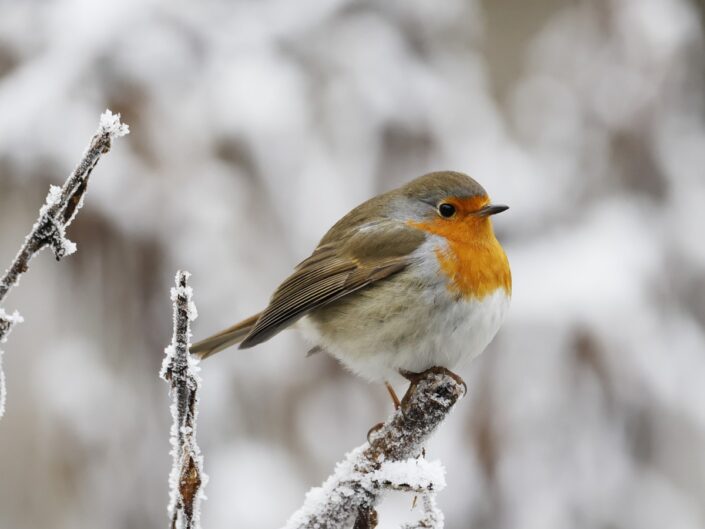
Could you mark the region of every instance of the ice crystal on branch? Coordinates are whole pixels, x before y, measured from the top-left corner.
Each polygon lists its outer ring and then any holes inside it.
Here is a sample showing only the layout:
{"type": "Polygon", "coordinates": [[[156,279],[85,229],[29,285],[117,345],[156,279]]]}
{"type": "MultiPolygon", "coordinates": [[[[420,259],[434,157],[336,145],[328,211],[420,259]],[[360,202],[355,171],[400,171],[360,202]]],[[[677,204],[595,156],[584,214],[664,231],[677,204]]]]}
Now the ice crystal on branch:
{"type": "MultiPolygon", "coordinates": [[[[12,314],[8,314],[0,307],[0,344],[4,343],[7,339],[7,337],[14,324],[20,323],[24,320],[16,310],[12,314]]],[[[0,419],[4,415],[6,395],[5,378],[2,363],[3,350],[0,348],[0,419]]]]}
{"type": "Polygon", "coordinates": [[[129,134],[129,126],[120,122],[120,114],[113,114],[108,108],[106,111],[101,115],[99,128],[98,130],[98,134],[108,134],[112,140],[129,134]]]}
{"type": "MultiPolygon", "coordinates": [[[[91,173],[101,156],[110,151],[112,139],[125,135],[129,132],[129,128],[120,122],[120,117],[107,110],[101,116],[98,129],[91,140],[79,163],[67,179],[62,187],[51,185],[44,204],[40,209],[38,217],[13,261],[0,280],[0,304],[14,286],[18,285],[21,275],[28,270],[31,259],[46,246],[51,247],[57,260],[76,252],[76,244],[66,238],[65,230],[81,207],[91,173]]],[[[0,342],[4,340],[13,324],[22,321],[16,311],[11,317],[0,308],[0,342]]],[[[0,352],[0,419],[3,415],[6,392],[0,352]]]]}

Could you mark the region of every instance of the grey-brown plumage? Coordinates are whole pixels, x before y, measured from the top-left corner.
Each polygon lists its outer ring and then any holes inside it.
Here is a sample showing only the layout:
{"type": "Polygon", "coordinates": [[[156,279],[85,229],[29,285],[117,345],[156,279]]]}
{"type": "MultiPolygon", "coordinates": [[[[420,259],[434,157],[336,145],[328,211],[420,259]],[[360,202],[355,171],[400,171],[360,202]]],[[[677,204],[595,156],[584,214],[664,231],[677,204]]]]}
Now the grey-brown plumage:
{"type": "Polygon", "coordinates": [[[428,174],[414,180],[404,186],[369,200],[354,209],[334,225],[322,239],[312,255],[298,265],[293,273],[276,290],[264,311],[192,346],[191,353],[204,358],[239,342],[241,348],[251,347],[267,340],[302,317],[341,298],[353,296],[363,288],[367,292],[376,282],[398,273],[410,265],[410,256],[426,239],[425,233],[410,226],[399,218],[399,211],[413,211],[418,217],[435,212],[436,203],[449,196],[466,197],[486,194],[481,186],[464,174],[452,172],[438,172],[428,174]]]}

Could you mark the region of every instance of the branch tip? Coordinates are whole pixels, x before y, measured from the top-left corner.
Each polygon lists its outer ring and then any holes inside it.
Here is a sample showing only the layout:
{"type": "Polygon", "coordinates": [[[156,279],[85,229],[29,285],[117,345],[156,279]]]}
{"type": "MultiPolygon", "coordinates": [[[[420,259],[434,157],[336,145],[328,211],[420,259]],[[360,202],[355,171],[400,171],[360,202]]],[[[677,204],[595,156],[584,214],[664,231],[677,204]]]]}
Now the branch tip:
{"type": "Polygon", "coordinates": [[[119,138],[126,135],[130,132],[128,124],[123,124],[120,120],[121,116],[120,113],[115,114],[114,115],[110,109],[106,109],[100,117],[100,121],[97,135],[106,135],[111,139],[119,138]]]}
{"type": "MultiPolygon", "coordinates": [[[[102,155],[110,150],[111,140],[129,133],[129,128],[120,122],[120,117],[107,110],[101,116],[97,133],[91,139],[89,145],[76,167],[66,180],[62,187],[51,185],[44,204],[40,208],[38,217],[11,264],[0,279],[0,304],[11,289],[17,285],[22,275],[26,272],[33,257],[45,247],[50,246],[57,260],[76,252],[76,244],[66,238],[65,231],[82,205],[89,177],[102,155]]],[[[0,312],[0,340],[4,341],[12,325],[21,321],[16,313],[10,318],[5,312],[0,312]]],[[[4,412],[5,384],[4,375],[0,369],[0,419],[4,412]]]]}

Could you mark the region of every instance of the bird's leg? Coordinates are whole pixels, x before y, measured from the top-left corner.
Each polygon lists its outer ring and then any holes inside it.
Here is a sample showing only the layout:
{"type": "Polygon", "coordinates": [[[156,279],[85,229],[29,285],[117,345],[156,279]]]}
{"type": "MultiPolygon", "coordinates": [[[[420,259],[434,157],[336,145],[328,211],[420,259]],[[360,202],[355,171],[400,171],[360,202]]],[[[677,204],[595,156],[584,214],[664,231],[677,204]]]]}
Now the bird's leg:
{"type": "MultiPolygon", "coordinates": [[[[394,389],[389,382],[385,381],[385,386],[393,402],[395,411],[399,409],[401,405],[401,403],[394,389]]],[[[367,438],[368,442],[371,442],[372,437],[385,423],[381,422],[372,427],[367,434],[367,438]]]]}
{"type": "Polygon", "coordinates": [[[454,379],[458,383],[462,385],[464,389],[464,393],[467,393],[467,385],[461,377],[448,369],[443,367],[436,366],[420,373],[416,373],[402,369],[399,370],[399,374],[410,381],[410,385],[401,401],[402,409],[410,397],[415,387],[421,378],[422,378],[428,373],[444,374],[454,379]]]}
{"type": "Polygon", "coordinates": [[[401,403],[394,389],[388,381],[385,381],[385,385],[388,392],[393,402],[395,411],[399,409],[401,404],[401,403]]]}
{"type": "MultiPolygon", "coordinates": [[[[467,385],[460,376],[446,368],[437,366],[420,373],[416,373],[402,369],[398,371],[400,375],[410,381],[410,385],[401,401],[399,399],[395,391],[389,382],[385,381],[385,386],[394,403],[395,411],[400,409],[404,410],[405,404],[411,396],[418,382],[428,373],[444,374],[452,378],[458,383],[462,385],[464,389],[464,393],[467,393],[467,385]]],[[[384,423],[381,422],[373,426],[367,433],[367,441],[371,442],[373,435],[383,427],[384,423]]],[[[425,448],[421,456],[425,458],[425,448]]]]}

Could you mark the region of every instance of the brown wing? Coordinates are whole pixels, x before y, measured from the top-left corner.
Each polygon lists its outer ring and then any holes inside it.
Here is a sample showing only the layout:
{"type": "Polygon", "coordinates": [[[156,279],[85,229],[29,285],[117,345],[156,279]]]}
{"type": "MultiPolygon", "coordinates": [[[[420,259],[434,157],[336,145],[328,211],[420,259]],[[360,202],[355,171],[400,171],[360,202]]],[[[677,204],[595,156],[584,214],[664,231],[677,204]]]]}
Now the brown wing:
{"type": "Polygon", "coordinates": [[[402,224],[388,221],[353,231],[352,235],[343,238],[341,243],[325,242],[307,259],[300,264],[292,275],[283,282],[273,295],[269,305],[264,311],[252,330],[242,342],[240,348],[251,347],[268,339],[312,310],[345,296],[402,270],[410,263],[410,255],[426,238],[422,232],[402,224]]]}

